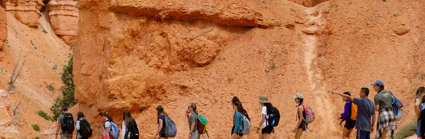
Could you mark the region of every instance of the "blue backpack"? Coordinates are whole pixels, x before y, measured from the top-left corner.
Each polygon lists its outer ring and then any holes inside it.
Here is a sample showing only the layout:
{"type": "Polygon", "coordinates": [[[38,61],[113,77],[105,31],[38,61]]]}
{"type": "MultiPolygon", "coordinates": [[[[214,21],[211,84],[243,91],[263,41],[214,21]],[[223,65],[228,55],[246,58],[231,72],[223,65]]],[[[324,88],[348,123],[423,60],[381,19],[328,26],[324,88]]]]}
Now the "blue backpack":
{"type": "Polygon", "coordinates": [[[395,115],[396,121],[397,121],[401,120],[402,116],[402,109],[401,109],[403,106],[402,102],[397,98],[394,96],[392,92],[390,92],[391,95],[393,99],[392,104],[395,115]]]}
{"type": "Polygon", "coordinates": [[[109,120],[104,123],[109,122],[111,123],[110,134],[111,135],[116,139],[120,138],[119,137],[120,131],[117,125],[111,121],[109,120]]]}

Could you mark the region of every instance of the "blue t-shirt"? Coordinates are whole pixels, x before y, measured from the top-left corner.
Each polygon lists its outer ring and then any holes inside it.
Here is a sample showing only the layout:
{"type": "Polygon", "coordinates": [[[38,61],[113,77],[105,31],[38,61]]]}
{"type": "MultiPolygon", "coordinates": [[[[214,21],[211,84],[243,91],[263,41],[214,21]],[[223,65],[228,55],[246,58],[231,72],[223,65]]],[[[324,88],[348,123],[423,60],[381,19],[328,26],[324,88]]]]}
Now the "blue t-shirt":
{"type": "Polygon", "coordinates": [[[160,137],[163,137],[164,135],[164,131],[166,126],[165,119],[165,115],[161,114],[160,116],[159,114],[158,121],[159,124],[159,119],[161,119],[163,123],[162,129],[161,129],[160,133],[160,137]]]}
{"type": "Polygon", "coordinates": [[[370,131],[372,125],[371,120],[371,116],[374,115],[375,115],[375,111],[374,104],[372,101],[367,98],[354,98],[352,102],[358,106],[357,118],[356,119],[356,129],[366,131],[370,131]]]}

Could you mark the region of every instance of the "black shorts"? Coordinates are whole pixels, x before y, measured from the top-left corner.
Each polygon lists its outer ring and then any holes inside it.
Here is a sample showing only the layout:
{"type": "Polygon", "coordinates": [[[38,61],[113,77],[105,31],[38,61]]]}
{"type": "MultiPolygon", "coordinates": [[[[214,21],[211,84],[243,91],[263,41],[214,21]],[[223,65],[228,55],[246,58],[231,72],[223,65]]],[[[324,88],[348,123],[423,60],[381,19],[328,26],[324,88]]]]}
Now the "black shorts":
{"type": "Polygon", "coordinates": [[[235,134],[241,137],[245,134],[239,132],[238,133],[234,133],[234,127],[233,125],[231,135],[235,134]]]}
{"type": "Polygon", "coordinates": [[[273,126],[269,125],[267,126],[266,127],[262,129],[262,134],[270,134],[274,131],[273,126]]]}
{"type": "Polygon", "coordinates": [[[346,120],[344,127],[349,130],[353,129],[355,127],[356,123],[356,121],[354,120],[346,120]]]}
{"type": "Polygon", "coordinates": [[[308,130],[307,129],[308,124],[303,120],[299,126],[298,128],[303,130],[304,131],[308,130]]]}

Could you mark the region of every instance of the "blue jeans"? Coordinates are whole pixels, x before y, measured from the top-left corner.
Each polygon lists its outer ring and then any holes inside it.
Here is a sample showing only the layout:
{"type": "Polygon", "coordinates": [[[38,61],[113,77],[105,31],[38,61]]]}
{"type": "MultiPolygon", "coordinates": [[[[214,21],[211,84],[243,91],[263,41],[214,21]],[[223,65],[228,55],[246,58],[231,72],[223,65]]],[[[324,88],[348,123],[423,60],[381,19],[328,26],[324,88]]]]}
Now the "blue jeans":
{"type": "Polygon", "coordinates": [[[356,139],[370,139],[370,131],[358,130],[357,129],[356,139]]]}

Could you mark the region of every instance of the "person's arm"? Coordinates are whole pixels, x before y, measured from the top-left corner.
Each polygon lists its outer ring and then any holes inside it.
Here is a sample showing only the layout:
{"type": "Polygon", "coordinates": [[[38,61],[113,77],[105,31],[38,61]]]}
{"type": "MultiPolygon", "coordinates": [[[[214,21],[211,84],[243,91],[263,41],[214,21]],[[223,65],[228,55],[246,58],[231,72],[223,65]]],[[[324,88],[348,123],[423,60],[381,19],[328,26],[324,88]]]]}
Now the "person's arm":
{"type": "Polygon", "coordinates": [[[107,139],[111,138],[110,137],[110,128],[109,127],[105,127],[106,135],[107,139]]]}
{"type": "Polygon", "coordinates": [[[59,121],[58,119],[56,131],[55,134],[56,132],[55,137],[57,139],[58,138],[59,130],[60,132],[61,125],[59,121]]]}
{"type": "Polygon", "coordinates": [[[415,113],[418,120],[420,117],[420,103],[418,99],[416,99],[414,107],[415,113]]]}
{"type": "Polygon", "coordinates": [[[376,121],[377,117],[376,119],[377,115],[375,114],[373,114],[372,117],[372,122],[371,131],[372,133],[376,124],[376,121]]]}
{"type": "Polygon", "coordinates": [[[294,131],[296,132],[298,128],[301,124],[303,120],[303,112],[302,114],[303,110],[303,107],[302,106],[298,106],[297,109],[298,113],[298,117],[299,119],[297,123],[294,131]]]}
{"type": "Polygon", "coordinates": [[[266,118],[266,114],[262,114],[261,117],[261,119],[258,127],[257,128],[257,132],[258,134],[266,118]]]}
{"type": "Polygon", "coordinates": [[[191,116],[190,117],[190,123],[191,127],[189,131],[191,132],[188,134],[192,135],[191,134],[195,129],[195,125],[196,119],[191,116]]]}
{"type": "Polygon", "coordinates": [[[332,94],[335,94],[348,99],[352,102],[353,102],[353,97],[342,93],[340,93],[336,91],[331,91],[332,94]]]}
{"type": "Polygon", "coordinates": [[[163,126],[163,120],[161,119],[159,119],[159,126],[157,132],[155,136],[158,136],[159,139],[160,131],[162,130],[163,126]]]}
{"type": "Polygon", "coordinates": [[[351,103],[346,103],[344,107],[344,112],[341,116],[340,119],[344,120],[348,117],[349,117],[350,112],[351,108],[351,103]]]}

